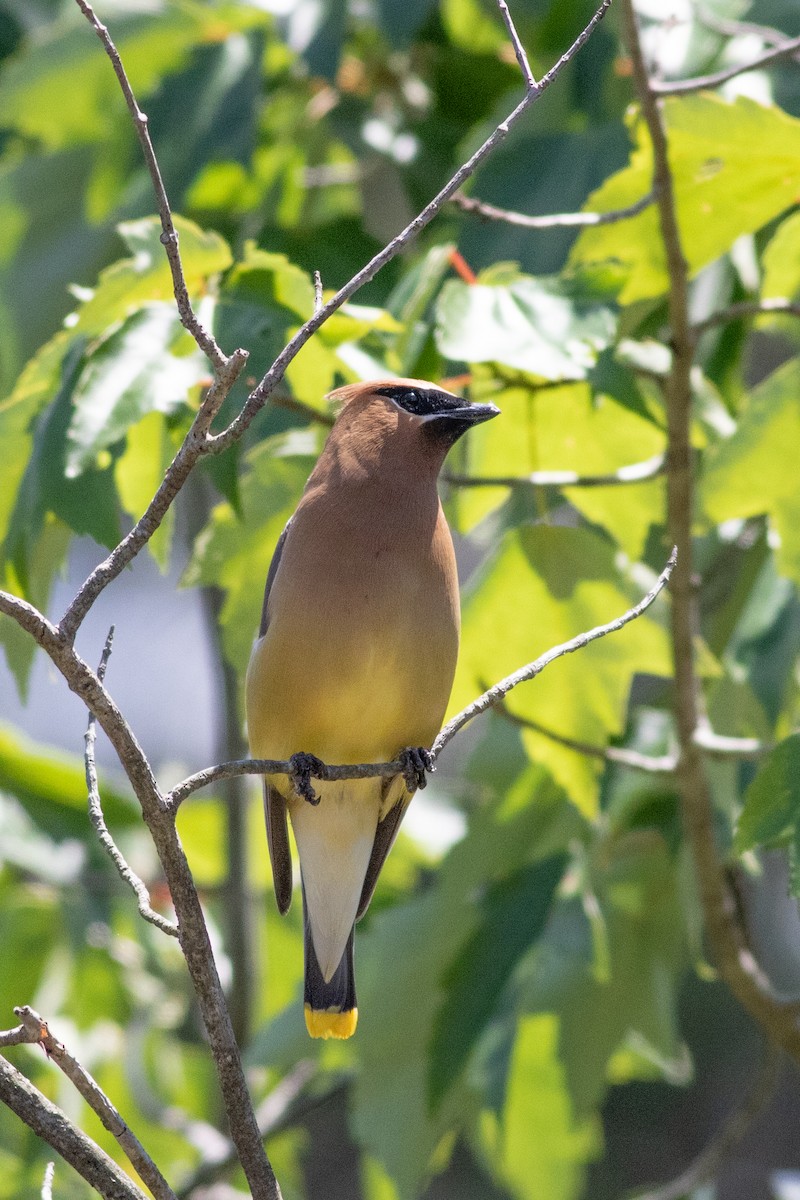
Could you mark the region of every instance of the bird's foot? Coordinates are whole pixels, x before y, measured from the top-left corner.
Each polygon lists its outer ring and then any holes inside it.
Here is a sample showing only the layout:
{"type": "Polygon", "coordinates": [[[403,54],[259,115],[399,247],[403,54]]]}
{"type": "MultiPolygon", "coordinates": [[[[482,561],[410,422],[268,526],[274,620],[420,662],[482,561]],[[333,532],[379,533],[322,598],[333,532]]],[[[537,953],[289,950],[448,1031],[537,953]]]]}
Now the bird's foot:
{"type": "Polygon", "coordinates": [[[422,747],[410,747],[405,749],[399,754],[398,759],[403,765],[403,773],[409,792],[413,793],[418,789],[424,789],[427,784],[427,773],[435,771],[434,760],[430,752],[422,747]]]}
{"type": "Polygon", "coordinates": [[[312,776],[323,777],[325,772],[325,764],[315,755],[303,752],[299,752],[292,755],[289,761],[291,768],[290,778],[296,793],[313,806],[319,805],[321,797],[315,792],[311,782],[312,776]]]}

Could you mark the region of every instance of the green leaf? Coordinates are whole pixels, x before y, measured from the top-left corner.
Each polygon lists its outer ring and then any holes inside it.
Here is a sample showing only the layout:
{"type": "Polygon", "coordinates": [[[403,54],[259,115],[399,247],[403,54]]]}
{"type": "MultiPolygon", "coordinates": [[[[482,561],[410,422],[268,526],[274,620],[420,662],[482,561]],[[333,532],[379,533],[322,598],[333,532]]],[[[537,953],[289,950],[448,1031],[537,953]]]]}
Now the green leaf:
{"type": "MultiPolygon", "coordinates": [[[[525,527],[506,536],[498,550],[473,581],[463,604],[462,648],[449,710],[456,713],[489,685],[557,645],[622,614],[641,598],[644,588],[626,579],[615,560],[615,548],[595,533],[582,529],[540,526],[525,527]]],[[[671,676],[671,656],[663,627],[664,603],[616,632],[552,664],[532,682],[515,689],[507,699],[509,709],[523,719],[527,717],[562,735],[601,746],[623,731],[630,687],[636,672],[671,676]]],[[[522,734],[529,753],[535,761],[545,764],[581,811],[592,817],[596,811],[600,765],[596,760],[578,754],[529,729],[522,734]]]]}
{"type": "Polygon", "coordinates": [[[63,359],[69,343],[69,334],[61,332],[48,342],[26,366],[11,394],[0,403],[0,442],[3,448],[3,486],[0,490],[0,546],[5,539],[13,511],[17,492],[21,484],[32,448],[35,421],[43,409],[58,390],[63,359]]]}
{"type": "Polygon", "coordinates": [[[715,522],[765,513],[769,515],[780,538],[777,559],[781,571],[796,582],[800,582],[800,495],[794,458],[787,451],[787,447],[800,445],[800,408],[796,402],[800,385],[800,360],[795,358],[783,365],[751,392],[735,433],[729,438],[709,448],[704,457],[699,496],[703,511],[715,522]]]}
{"type": "Polygon", "coordinates": [[[184,331],[173,305],[162,303],[145,305],[90,349],[71,396],[73,409],[67,433],[66,475],[73,479],[95,464],[100,452],[120,440],[142,417],[151,412],[172,414],[188,403],[189,390],[209,374],[207,360],[184,331]]]}
{"type": "Polygon", "coordinates": [[[444,980],[448,995],[436,1019],[431,1050],[430,1099],[435,1106],[457,1077],[488,1021],[504,986],[521,955],[536,941],[544,926],[556,888],[561,880],[566,863],[565,856],[554,856],[523,870],[495,885],[481,902],[481,919],[475,931],[451,966],[444,980]]]}
{"type": "MultiPolygon", "coordinates": [[[[176,430],[171,430],[165,416],[159,412],[152,412],[127,431],[125,448],[115,463],[114,478],[122,507],[136,520],[142,515],[156,492],[177,449],[176,430]]],[[[174,504],[169,509],[157,530],[148,542],[148,548],[163,572],[167,570],[174,527],[176,510],[174,504]]]]}
{"type": "Polygon", "coordinates": [[[360,1066],[353,1097],[353,1128],[359,1143],[385,1166],[404,1200],[420,1195],[422,1180],[431,1172],[435,1155],[445,1153],[449,1131],[465,1128],[475,1101],[463,1078],[455,1081],[434,1112],[424,1103],[429,1087],[429,1050],[440,1008],[447,998],[447,979],[452,965],[473,937],[482,917],[473,896],[513,875],[526,864],[563,851],[576,831],[577,820],[558,789],[536,768],[526,768],[500,802],[474,812],[466,838],[451,851],[439,867],[434,885],[411,900],[377,915],[360,937],[358,1050],[360,1066]]]}
{"type": "Polygon", "coordinates": [[[452,360],[470,363],[492,362],[499,363],[544,379],[583,380],[613,336],[615,323],[611,310],[582,295],[561,279],[522,276],[506,283],[468,285],[458,280],[447,281],[437,302],[436,337],[440,352],[452,360]]]}
{"type": "Polygon", "coordinates": [[[800,813],[800,734],[793,734],[778,744],[764,760],[746,793],[744,807],[738,821],[735,837],[735,847],[740,853],[782,838],[797,824],[800,813]]]}
{"type": "MultiPolygon", "coordinates": [[[[154,216],[121,223],[117,229],[133,257],[116,262],[101,272],[97,285],[80,307],[71,327],[73,331],[96,336],[146,304],[159,300],[174,304],[172,278],[164,247],[160,240],[162,231],[159,219],[154,216]]],[[[187,219],[174,215],[173,222],[178,235],[186,285],[190,295],[196,294],[208,278],[227,269],[233,260],[226,242],[216,232],[206,231],[187,219]]]]}
{"type": "MultiPolygon", "coordinates": [[[[89,828],[87,810],[87,789],[83,759],[46,747],[29,739],[10,726],[0,723],[0,790],[17,798],[36,823],[55,837],[85,835],[89,828]]],[[[138,804],[105,775],[101,774],[100,789],[104,813],[109,824],[119,827],[136,827],[142,822],[138,804]]]]}
{"type": "Polygon", "coordinates": [[[48,513],[55,515],[75,533],[87,534],[100,544],[112,547],[118,542],[120,535],[113,479],[109,468],[86,470],[79,478],[68,478],[66,474],[67,434],[72,412],[72,395],[83,364],[84,339],[77,339],[62,362],[60,388],[56,398],[43,415],[36,430],[31,455],[17,493],[16,502],[4,548],[4,556],[11,562],[23,588],[27,590],[29,583],[31,555],[48,513]]]}
{"type": "MultiPolygon", "coordinates": [[[[692,274],[730,249],[740,235],[755,232],[796,201],[797,187],[794,165],[800,152],[800,121],[774,106],[767,107],[741,95],[731,103],[714,94],[704,93],[683,97],[667,97],[663,106],[682,246],[692,274]]],[[[628,277],[619,298],[624,305],[667,291],[668,278],[657,208],[653,205],[635,218],[612,224],[584,229],[571,251],[570,263],[575,266],[593,266],[614,260],[625,268],[628,277]]],[[[603,212],[627,206],[648,193],[652,185],[652,148],[644,122],[638,113],[634,119],[635,144],[629,166],[612,176],[587,200],[587,209],[603,212]]]]}
{"type": "Polygon", "coordinates": [[[784,298],[790,300],[796,300],[800,294],[800,212],[795,212],[780,224],[767,246],[763,256],[762,297],[767,298],[784,298]]]}
{"type": "Polygon", "coordinates": [[[574,1115],[558,1053],[558,1019],[550,1014],[524,1017],[519,1024],[510,1068],[506,1102],[500,1120],[490,1110],[481,1113],[480,1144],[488,1160],[517,1200],[574,1200],[580,1193],[587,1162],[599,1153],[602,1143],[598,1119],[577,1120],[574,1115]]]}
{"type": "MultiPolygon", "coordinates": [[[[571,471],[579,475],[605,475],[663,452],[665,441],[663,432],[645,416],[617,403],[606,390],[598,389],[594,396],[585,382],[543,389],[526,375],[506,377],[482,368],[473,373],[472,397],[477,400],[490,400],[499,406],[503,414],[468,437],[452,457],[461,460],[453,469],[475,477],[524,477],[539,471],[571,471]]],[[[605,526],[633,559],[639,557],[650,526],[659,522],[663,512],[663,480],[655,479],[643,483],[604,488],[564,488],[568,500],[593,523],[605,526]]],[[[449,506],[457,529],[465,534],[509,496],[506,487],[457,488],[449,506]]],[[[546,507],[546,497],[540,489],[533,493],[533,503],[546,507]]]]}

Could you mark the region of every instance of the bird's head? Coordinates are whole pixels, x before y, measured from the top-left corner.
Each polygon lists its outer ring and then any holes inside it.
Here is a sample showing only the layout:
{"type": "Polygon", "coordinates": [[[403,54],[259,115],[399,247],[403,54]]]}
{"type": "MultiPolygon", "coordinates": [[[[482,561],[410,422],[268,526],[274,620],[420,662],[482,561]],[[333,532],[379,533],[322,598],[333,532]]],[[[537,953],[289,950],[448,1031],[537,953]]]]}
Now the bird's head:
{"type": "Polygon", "coordinates": [[[492,403],[472,404],[432,383],[414,379],[400,378],[357,383],[340,388],[330,394],[331,399],[337,400],[345,406],[337,424],[342,421],[366,436],[394,439],[441,462],[449,449],[467,430],[498,415],[500,410],[492,403]]]}

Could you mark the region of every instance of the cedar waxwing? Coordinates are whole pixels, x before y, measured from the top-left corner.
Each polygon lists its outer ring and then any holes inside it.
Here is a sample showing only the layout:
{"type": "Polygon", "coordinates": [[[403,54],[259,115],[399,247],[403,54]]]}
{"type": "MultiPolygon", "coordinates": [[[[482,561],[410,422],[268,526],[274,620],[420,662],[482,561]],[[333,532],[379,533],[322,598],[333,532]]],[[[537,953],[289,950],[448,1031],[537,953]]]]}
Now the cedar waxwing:
{"type": "Polygon", "coordinates": [[[248,668],[245,700],[252,755],[286,760],[297,754],[311,754],[330,764],[393,761],[404,752],[410,770],[395,777],[312,783],[319,801],[302,798],[287,775],[265,777],[265,805],[268,840],[278,909],[285,914],[291,901],[292,871],[287,822],[288,811],[299,853],[304,906],[305,1016],[310,1036],[348,1038],[356,1030],[357,1012],[353,965],[353,926],[366,910],[415,785],[424,785],[425,751],[440,729],[454,678],[460,630],[459,594],[453,545],[437,492],[437,476],[449,448],[467,429],[498,414],[493,404],[473,405],[429,383],[409,378],[347,385],[331,394],[344,404],[300,500],[277,545],[267,577],[261,625],[248,668]]]}

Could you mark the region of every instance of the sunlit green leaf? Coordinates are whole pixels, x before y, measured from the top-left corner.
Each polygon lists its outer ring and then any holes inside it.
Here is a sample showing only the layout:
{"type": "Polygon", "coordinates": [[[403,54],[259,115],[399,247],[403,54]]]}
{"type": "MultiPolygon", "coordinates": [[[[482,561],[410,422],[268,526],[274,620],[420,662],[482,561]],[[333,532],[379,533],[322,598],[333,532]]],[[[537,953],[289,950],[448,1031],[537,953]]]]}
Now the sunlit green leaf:
{"type": "Polygon", "coordinates": [[[778,744],[761,765],[745,796],[745,804],[739,819],[736,832],[736,847],[741,852],[772,842],[784,836],[797,822],[800,815],[800,734],[794,734],[778,744]]]}
{"type": "Polygon", "coordinates": [[[508,282],[469,285],[452,279],[443,288],[437,304],[437,343],[441,352],[452,360],[471,363],[494,362],[546,379],[582,380],[613,336],[614,321],[610,310],[579,294],[561,280],[520,276],[508,282]]]}
{"type": "MultiPolygon", "coordinates": [[[[682,97],[667,97],[663,108],[668,138],[682,248],[693,274],[729,249],[740,235],[754,232],[796,201],[797,189],[793,165],[800,150],[800,121],[774,106],[767,107],[741,95],[731,103],[710,92],[682,97]]],[[[583,230],[571,254],[571,263],[587,265],[613,260],[627,268],[627,281],[619,298],[622,304],[665,293],[668,282],[664,246],[659,230],[657,207],[652,206],[633,219],[583,230]]],[[[592,211],[607,211],[630,205],[648,193],[652,185],[652,149],[644,121],[637,114],[632,128],[636,141],[629,166],[609,178],[586,202],[592,211]]]]}

